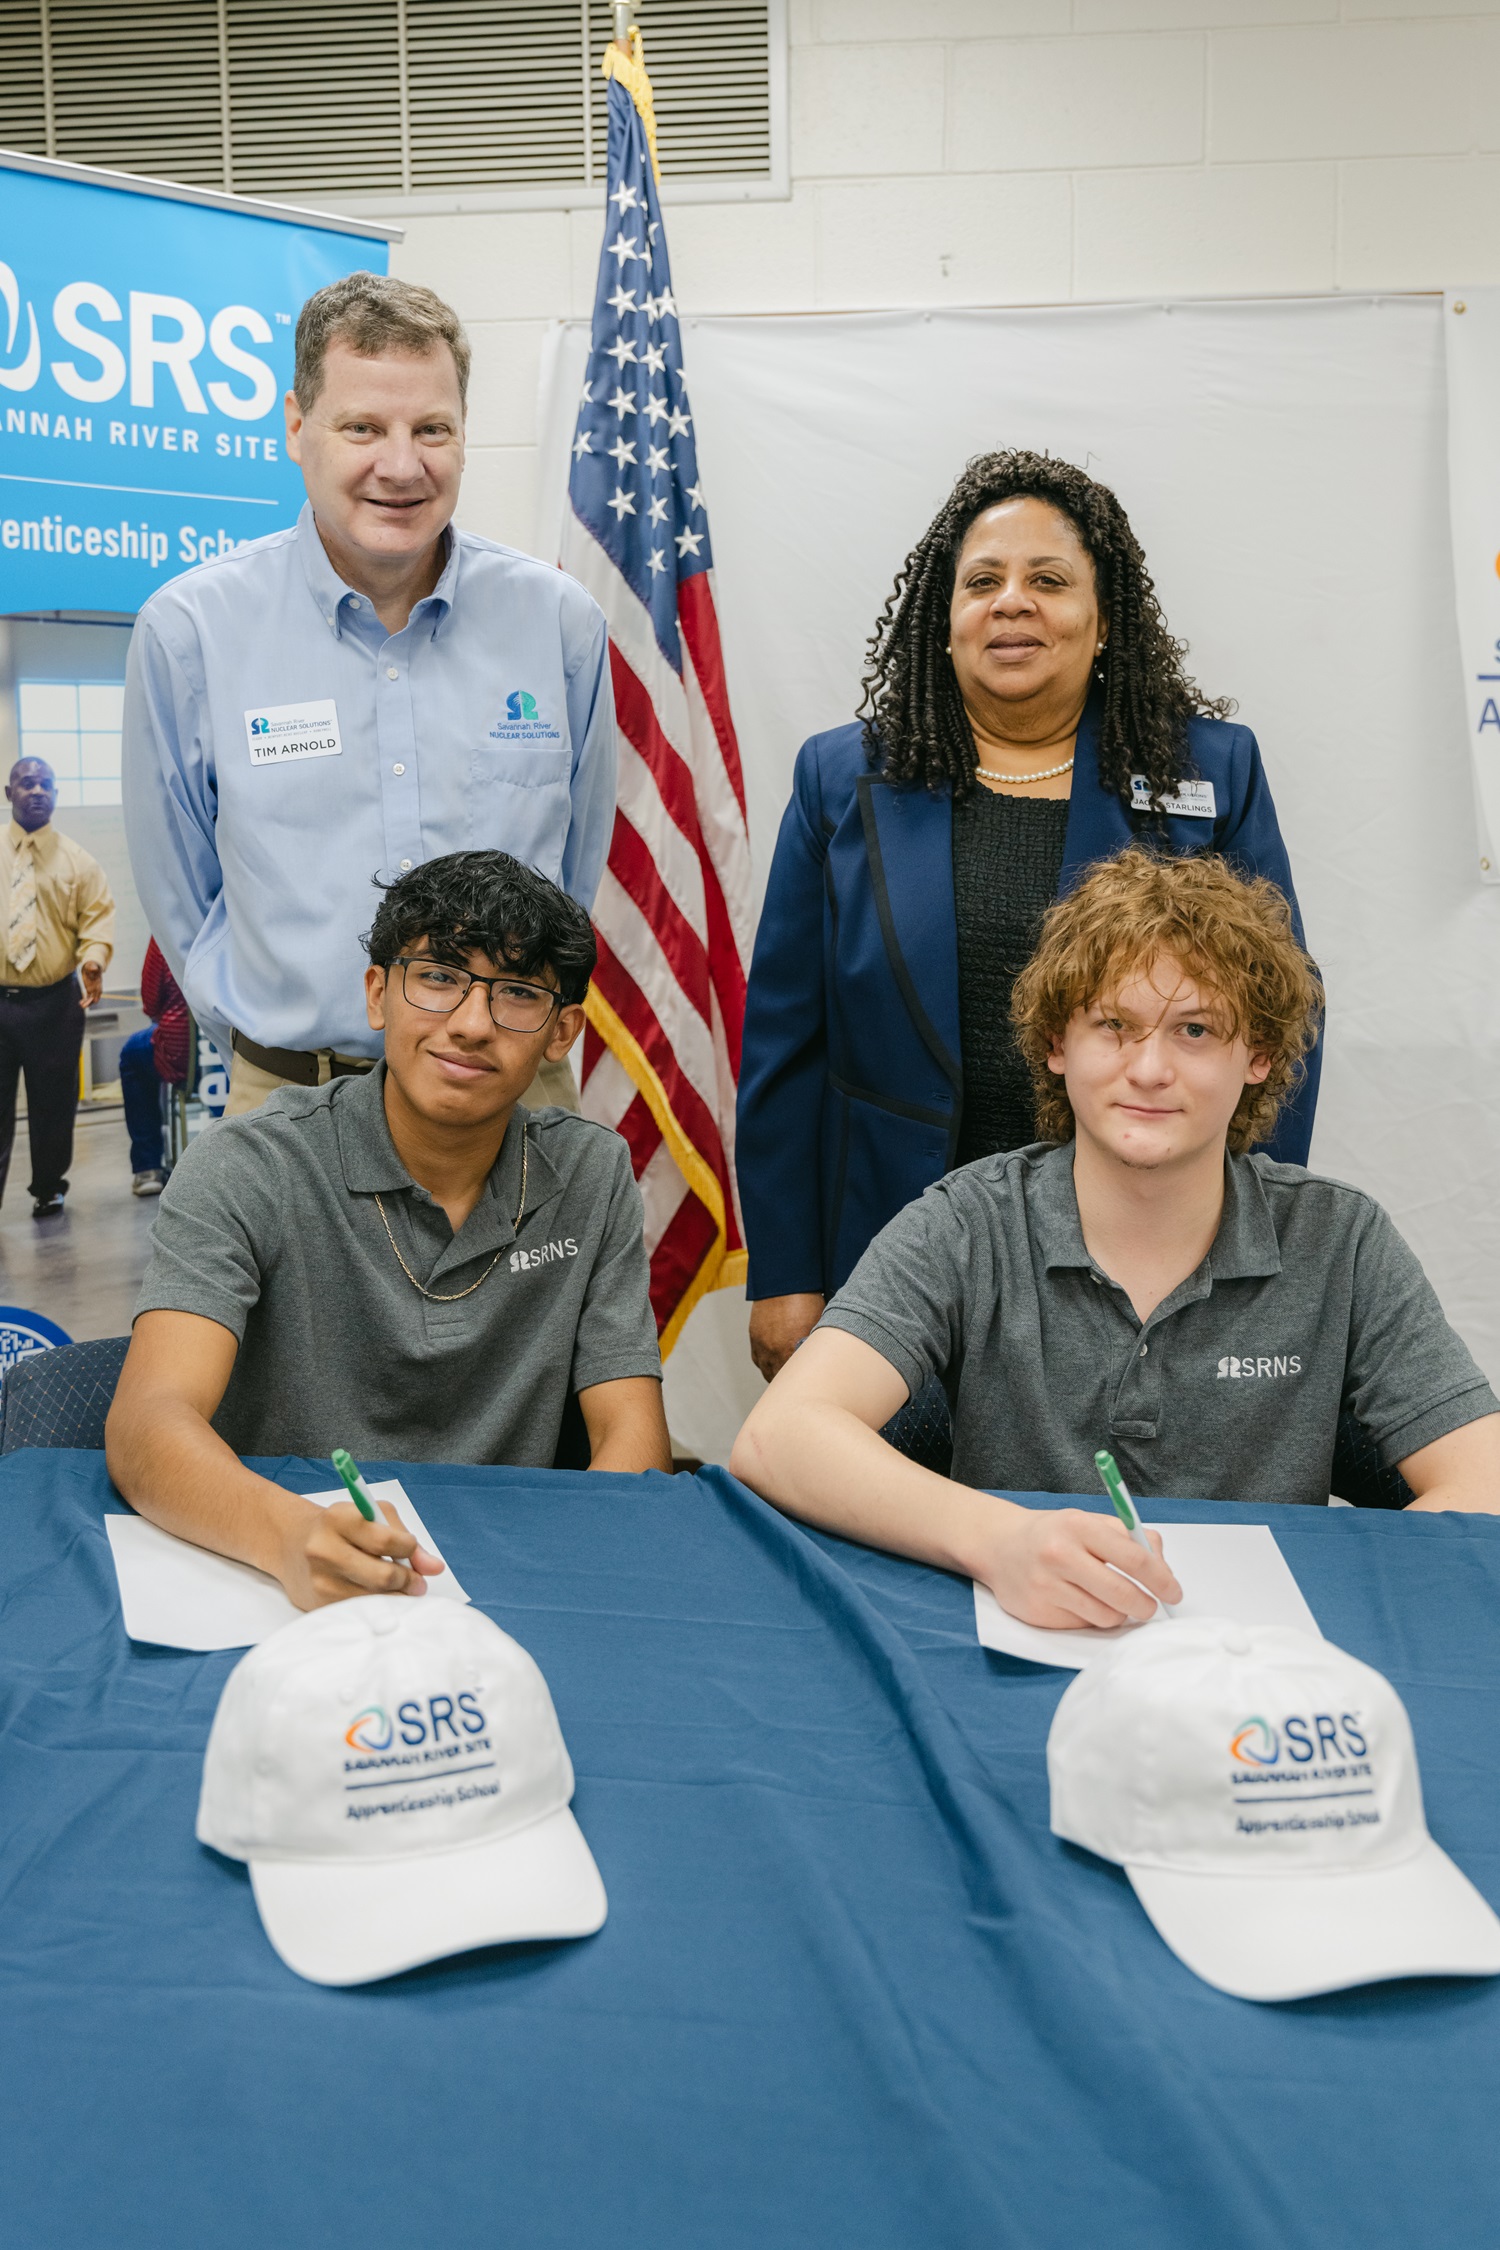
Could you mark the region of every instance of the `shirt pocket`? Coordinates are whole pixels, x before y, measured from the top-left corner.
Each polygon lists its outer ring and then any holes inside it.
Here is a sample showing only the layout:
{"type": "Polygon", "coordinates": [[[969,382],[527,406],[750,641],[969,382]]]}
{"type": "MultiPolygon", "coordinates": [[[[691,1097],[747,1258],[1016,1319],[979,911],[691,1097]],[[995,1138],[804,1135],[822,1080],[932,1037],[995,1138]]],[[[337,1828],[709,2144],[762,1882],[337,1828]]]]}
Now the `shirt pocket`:
{"type": "Polygon", "coordinates": [[[487,744],[472,755],[469,777],[469,830],[472,847],[502,849],[556,879],[560,867],[570,821],[571,748],[566,744],[487,744]]]}

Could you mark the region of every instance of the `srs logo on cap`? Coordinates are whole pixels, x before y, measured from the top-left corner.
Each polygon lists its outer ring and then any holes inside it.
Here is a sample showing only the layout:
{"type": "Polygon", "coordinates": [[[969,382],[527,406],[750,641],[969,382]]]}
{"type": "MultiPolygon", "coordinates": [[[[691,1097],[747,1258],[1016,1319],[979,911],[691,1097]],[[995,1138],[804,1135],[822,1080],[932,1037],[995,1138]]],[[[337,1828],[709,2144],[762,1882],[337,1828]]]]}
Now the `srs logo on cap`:
{"type": "Polygon", "coordinates": [[[1263,1718],[1256,1717],[1249,1720],[1233,1735],[1229,1747],[1231,1756],[1243,1764],[1274,1765],[1279,1758],[1279,1743],[1276,1733],[1263,1718]]]}
{"type": "Polygon", "coordinates": [[[376,1752],[388,1749],[393,1741],[393,1728],[388,1714],[378,1705],[372,1705],[360,1712],[346,1731],[343,1738],[349,1749],[357,1751],[376,1752]]]}
{"type": "Polygon", "coordinates": [[[1228,1752],[1238,1763],[1269,1767],[1277,1764],[1284,1748],[1289,1762],[1298,1765],[1364,1760],[1370,1754],[1358,1711],[1287,1716],[1278,1730],[1261,1717],[1248,1718],[1232,1735],[1228,1752]]]}

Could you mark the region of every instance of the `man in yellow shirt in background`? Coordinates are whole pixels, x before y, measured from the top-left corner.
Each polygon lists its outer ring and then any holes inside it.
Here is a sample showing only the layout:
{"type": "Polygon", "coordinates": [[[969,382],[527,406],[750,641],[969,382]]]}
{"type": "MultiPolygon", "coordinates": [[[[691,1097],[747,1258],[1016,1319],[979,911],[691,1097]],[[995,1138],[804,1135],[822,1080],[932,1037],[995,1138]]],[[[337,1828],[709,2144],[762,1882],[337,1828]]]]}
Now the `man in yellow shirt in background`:
{"type": "Polygon", "coordinates": [[[5,791],[13,814],[0,855],[0,1189],[3,1197],[14,1137],[17,1083],[25,1071],[34,1218],[61,1215],[72,1155],[85,1010],[97,1004],[113,948],[115,906],[103,869],[77,842],[50,827],[58,788],[53,770],[41,759],[25,758],[13,765],[5,791]]]}

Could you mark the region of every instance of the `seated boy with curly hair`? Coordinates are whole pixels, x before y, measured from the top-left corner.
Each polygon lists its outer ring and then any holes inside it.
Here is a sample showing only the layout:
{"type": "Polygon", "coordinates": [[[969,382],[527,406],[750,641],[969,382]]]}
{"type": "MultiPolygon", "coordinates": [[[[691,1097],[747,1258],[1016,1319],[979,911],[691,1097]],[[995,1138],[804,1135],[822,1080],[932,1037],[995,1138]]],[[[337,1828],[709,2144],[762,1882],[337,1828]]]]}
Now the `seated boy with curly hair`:
{"type": "Polygon", "coordinates": [[[1038,1626],[1112,1626],[1155,1609],[1122,1570],[1169,1603],[1181,1592],[1161,1557],[1146,1561],[1113,1516],[1026,1509],[986,1488],[1069,1493],[1093,1489],[1095,1449],[1109,1446],[1134,1492],[1163,1496],[1324,1504],[1339,1413],[1351,1409],[1425,1509],[1500,1512],[1500,1406],[1388,1215],[1362,1191],[1250,1151],[1268,1135],[1314,1035],[1323,995],[1280,892],[1209,857],[1162,860],[1134,847],[1096,869],[1049,913],[1037,953],[1015,986],[1013,1015],[1035,1084],[1040,1143],[953,1171],[888,1224],[745,1423],[731,1458],[733,1473],[792,1516],[986,1582],[1005,1609],[1038,1626]],[[877,1433],[932,1378],[944,1384],[955,1426],[952,1482],[898,1455],[877,1433]]]}

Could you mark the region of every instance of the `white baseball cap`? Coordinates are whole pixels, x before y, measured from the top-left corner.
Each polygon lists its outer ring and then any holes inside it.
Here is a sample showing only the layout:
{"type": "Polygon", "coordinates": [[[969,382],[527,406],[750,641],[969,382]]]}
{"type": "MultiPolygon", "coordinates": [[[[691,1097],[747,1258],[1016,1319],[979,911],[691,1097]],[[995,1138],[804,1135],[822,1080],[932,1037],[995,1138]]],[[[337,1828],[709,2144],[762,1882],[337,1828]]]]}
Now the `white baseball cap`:
{"type": "Polygon", "coordinates": [[[1258,1628],[1210,1618],[1135,1634],[1078,1676],[1061,1698],[1048,1739],[1052,1830],[1125,1869],[1144,1909],[1166,1943],[1201,1979],[1231,1994],[1260,2001],[1288,2000],[1372,1981],[1419,1975],[1500,1973],[1500,1919],[1427,1832],[1411,1722],[1385,1677],[1324,1640],[1287,1628],[1258,1628]]]}
{"type": "Polygon", "coordinates": [[[474,1946],[586,1935],[601,1927],[608,1907],[601,1878],[569,1807],[575,1779],[546,1682],[532,1657],[477,1608],[372,1595],[331,1605],[286,1625],[244,1655],[224,1686],[207,1745],[197,1824],[199,1841],[248,1864],[266,1935],[289,1968],[328,1986],[364,1983],[474,1946]]]}

